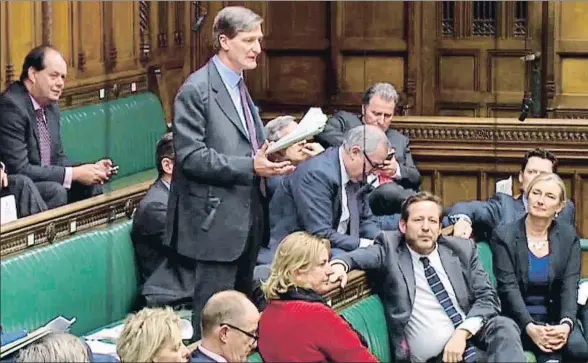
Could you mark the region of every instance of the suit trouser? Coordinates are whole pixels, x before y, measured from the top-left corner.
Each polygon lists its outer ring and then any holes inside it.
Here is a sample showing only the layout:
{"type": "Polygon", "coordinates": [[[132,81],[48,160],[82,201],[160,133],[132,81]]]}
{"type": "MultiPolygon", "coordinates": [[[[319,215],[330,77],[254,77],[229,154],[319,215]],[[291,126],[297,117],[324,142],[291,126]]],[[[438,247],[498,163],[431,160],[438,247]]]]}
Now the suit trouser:
{"type": "Polygon", "coordinates": [[[68,190],[60,183],[48,181],[43,181],[41,182],[36,182],[35,184],[49,209],[56,208],[71,203],[79,201],[102,194],[103,190],[102,186],[98,184],[94,185],[86,185],[76,182],[72,182],[71,188],[68,190]]]}
{"type": "MultiPolygon", "coordinates": [[[[253,290],[253,273],[256,263],[257,256],[264,237],[264,215],[261,204],[257,210],[252,210],[252,221],[244,250],[239,258],[235,261],[229,262],[207,261],[195,260],[195,281],[192,312],[193,340],[197,340],[201,338],[200,322],[202,309],[210,297],[216,293],[221,291],[234,289],[243,293],[251,298],[253,290]]],[[[254,205],[260,203],[251,203],[254,205]]]]}
{"type": "Polygon", "coordinates": [[[43,199],[39,191],[32,180],[29,177],[19,174],[8,175],[8,187],[0,192],[0,197],[10,194],[14,195],[16,204],[18,217],[21,218],[47,210],[48,208],[43,199]]]}

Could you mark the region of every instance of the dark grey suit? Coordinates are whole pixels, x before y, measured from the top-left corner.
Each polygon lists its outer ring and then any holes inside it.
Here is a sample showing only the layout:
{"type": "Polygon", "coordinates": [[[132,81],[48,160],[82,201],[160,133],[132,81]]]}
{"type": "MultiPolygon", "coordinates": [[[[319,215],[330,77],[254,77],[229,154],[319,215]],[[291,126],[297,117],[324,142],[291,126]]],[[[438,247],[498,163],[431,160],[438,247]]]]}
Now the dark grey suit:
{"type": "Polygon", "coordinates": [[[21,174],[27,176],[35,182],[48,207],[53,208],[102,193],[102,187],[98,185],[88,187],[74,181],[68,193],[62,186],[65,175],[65,168],[74,165],[68,158],[64,150],[60,133],[60,112],[57,104],[52,104],[44,108],[45,116],[51,140],[51,160],[50,165],[41,165],[40,145],[35,110],[26,87],[20,82],[13,82],[0,97],[0,146],[0,158],[5,162],[8,172],[12,174],[21,174]]]}
{"type": "MultiPolygon", "coordinates": [[[[341,199],[342,194],[341,171],[338,147],[334,147],[300,164],[292,174],[282,179],[275,191],[270,203],[270,213],[271,233],[269,248],[263,248],[258,258],[258,264],[264,264],[271,263],[274,254],[281,240],[293,232],[302,230],[330,240],[333,248],[333,254],[358,248],[360,242],[359,238],[337,232],[342,212],[341,199]]],[[[358,199],[358,208],[360,220],[360,237],[364,238],[373,239],[379,231],[375,219],[363,197],[358,199]]]]}
{"type": "MultiPolygon", "coordinates": [[[[525,359],[519,337],[519,331],[512,320],[498,316],[500,312],[500,302],[478,257],[475,244],[471,241],[450,237],[441,237],[438,242],[438,250],[440,258],[454,291],[460,307],[467,317],[481,317],[485,325],[472,340],[479,348],[487,350],[488,360],[496,362],[521,362],[525,359]]],[[[350,269],[362,269],[373,273],[372,280],[374,288],[381,298],[385,308],[391,346],[396,360],[406,360],[411,356],[403,345],[404,331],[412,313],[416,289],[412,258],[403,235],[396,231],[386,231],[377,236],[374,246],[357,250],[337,257],[348,265],[350,269]]],[[[431,329],[435,328],[433,321],[431,329]]]]}
{"type": "MultiPolygon", "coordinates": [[[[260,179],[254,172],[251,142],[228,92],[216,67],[212,61],[191,75],[180,88],[174,104],[175,116],[173,127],[173,137],[176,160],[168,205],[167,242],[181,254],[196,259],[193,316],[194,338],[200,338],[199,318],[202,308],[210,296],[221,290],[234,289],[250,294],[256,257],[263,238],[265,200],[260,192],[260,179]]],[[[262,123],[256,108],[252,103],[247,102],[254,118],[259,144],[263,145],[264,139],[262,123]]]]}
{"type": "Polygon", "coordinates": [[[139,270],[141,283],[145,282],[152,274],[164,258],[163,247],[167,247],[164,242],[164,238],[169,191],[163,180],[157,179],[151,186],[144,197],[139,204],[133,216],[133,223],[131,231],[131,237],[135,249],[135,253],[139,270]]]}
{"type": "Polygon", "coordinates": [[[21,218],[47,210],[47,206],[45,203],[36,186],[31,179],[23,175],[17,174],[7,176],[8,185],[5,189],[0,187],[0,198],[11,194],[14,195],[17,209],[17,214],[18,218],[21,218]]]}
{"type": "MultiPolygon", "coordinates": [[[[419,172],[414,163],[410,150],[409,143],[409,139],[396,130],[389,129],[386,133],[391,146],[396,152],[395,156],[400,168],[401,178],[397,183],[405,188],[418,190],[421,182],[421,177],[419,172]]],[[[358,115],[345,111],[340,111],[329,117],[324,130],[314,138],[324,147],[339,146],[343,143],[344,134],[351,129],[364,124],[358,115]]]]}
{"type": "MultiPolygon", "coordinates": [[[[458,220],[457,216],[461,214],[468,216],[472,222],[472,226],[476,240],[488,240],[492,232],[498,225],[513,222],[526,214],[524,203],[522,197],[514,198],[510,195],[498,192],[487,201],[479,201],[459,202],[449,209],[449,221],[452,225],[458,220]]],[[[568,201],[565,207],[557,218],[558,221],[567,223],[573,226],[575,223],[575,207],[572,201],[568,201]]]]}

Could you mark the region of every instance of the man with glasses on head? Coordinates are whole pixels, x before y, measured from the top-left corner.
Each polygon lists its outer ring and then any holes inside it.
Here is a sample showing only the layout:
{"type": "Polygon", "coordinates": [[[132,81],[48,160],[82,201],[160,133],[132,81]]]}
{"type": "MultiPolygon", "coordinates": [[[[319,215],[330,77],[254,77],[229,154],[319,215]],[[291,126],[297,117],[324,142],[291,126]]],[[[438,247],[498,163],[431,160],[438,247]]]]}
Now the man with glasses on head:
{"type": "Polygon", "coordinates": [[[375,126],[366,125],[351,129],[345,136],[342,146],[331,148],[299,165],[294,173],[286,177],[276,190],[270,204],[270,243],[268,248],[263,248],[258,258],[258,264],[269,264],[281,240],[292,232],[302,230],[332,241],[332,255],[371,245],[379,229],[369,207],[362,196],[363,189],[359,184],[365,181],[367,175],[382,167],[390,149],[390,144],[383,131],[375,126]]]}
{"type": "Polygon", "coordinates": [[[215,293],[206,303],[201,314],[201,327],[202,339],[190,358],[190,362],[246,362],[248,356],[257,345],[258,336],[257,331],[260,314],[255,306],[244,294],[231,290],[215,293]]]}

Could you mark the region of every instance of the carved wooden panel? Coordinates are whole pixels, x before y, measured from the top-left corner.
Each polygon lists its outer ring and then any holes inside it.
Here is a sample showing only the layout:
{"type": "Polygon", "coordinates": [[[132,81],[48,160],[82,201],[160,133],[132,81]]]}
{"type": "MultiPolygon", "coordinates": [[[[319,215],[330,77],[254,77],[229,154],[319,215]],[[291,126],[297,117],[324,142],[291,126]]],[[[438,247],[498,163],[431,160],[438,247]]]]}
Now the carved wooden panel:
{"type": "Polygon", "coordinates": [[[139,28],[139,3],[134,1],[130,2],[115,1],[113,3],[113,18],[112,25],[114,37],[110,50],[116,55],[115,59],[115,68],[117,71],[137,69],[138,64],[140,47],[139,28]]]}
{"type": "Polygon", "coordinates": [[[37,27],[36,24],[41,24],[41,3],[32,1],[22,2],[3,2],[5,9],[4,20],[6,33],[1,43],[5,42],[6,62],[5,66],[2,70],[6,84],[19,78],[21,70],[22,61],[29,50],[41,42],[41,26],[37,27]]]}
{"type": "MultiPolygon", "coordinates": [[[[422,114],[432,114],[461,116],[468,115],[484,117],[513,114],[514,109],[519,108],[525,91],[531,92],[531,66],[520,58],[533,51],[540,51],[542,38],[542,4],[535,2],[482,1],[459,2],[424,2],[423,7],[423,19],[435,19],[434,22],[424,21],[423,38],[424,51],[420,59],[426,83],[431,83],[432,87],[423,87],[422,114]]],[[[540,93],[535,102],[541,103],[540,93]]]]}
{"type": "Polygon", "coordinates": [[[67,78],[68,82],[75,79],[76,73],[74,70],[72,73],[72,67],[75,67],[75,57],[77,56],[77,52],[73,47],[73,9],[76,3],[68,1],[51,1],[51,26],[52,32],[51,36],[52,40],[52,45],[59,49],[68,64],[68,74],[67,78]]]}
{"type": "Polygon", "coordinates": [[[104,24],[104,3],[97,1],[82,1],[75,3],[76,11],[75,21],[77,30],[77,62],[78,78],[85,78],[99,75],[104,73],[106,54],[104,24]]]}

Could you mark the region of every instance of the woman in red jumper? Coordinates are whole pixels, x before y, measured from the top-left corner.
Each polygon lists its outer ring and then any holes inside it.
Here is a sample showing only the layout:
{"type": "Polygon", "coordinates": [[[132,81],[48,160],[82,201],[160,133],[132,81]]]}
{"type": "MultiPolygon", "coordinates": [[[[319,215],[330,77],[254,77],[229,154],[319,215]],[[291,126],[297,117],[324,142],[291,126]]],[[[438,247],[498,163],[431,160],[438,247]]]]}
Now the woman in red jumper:
{"type": "Polygon", "coordinates": [[[368,350],[367,344],[361,335],[345,320],[326,304],[325,300],[321,295],[330,289],[329,277],[332,273],[329,263],[330,242],[303,232],[295,232],[286,237],[280,244],[274,257],[269,278],[261,285],[268,303],[261,317],[259,324],[259,337],[258,344],[259,352],[265,362],[379,362],[368,350]]]}

